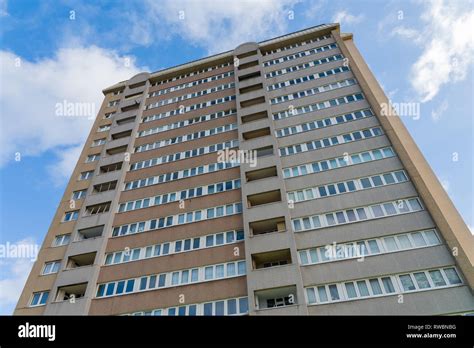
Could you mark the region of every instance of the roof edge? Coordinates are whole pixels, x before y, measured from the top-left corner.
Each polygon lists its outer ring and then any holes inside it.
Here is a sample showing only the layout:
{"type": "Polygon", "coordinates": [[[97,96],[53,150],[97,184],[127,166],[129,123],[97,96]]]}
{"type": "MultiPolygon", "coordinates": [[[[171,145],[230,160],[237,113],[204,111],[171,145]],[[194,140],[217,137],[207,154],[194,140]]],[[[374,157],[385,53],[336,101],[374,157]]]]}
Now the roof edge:
{"type": "MultiPolygon", "coordinates": [[[[192,61],[150,73],[149,79],[154,78],[181,70],[187,69],[213,61],[226,58],[231,57],[234,50],[230,50],[192,61]]],[[[308,34],[315,33],[322,30],[328,30],[329,28],[338,29],[339,27],[339,23],[330,23],[328,24],[322,24],[297,31],[259,42],[258,43],[260,48],[272,45],[289,39],[294,38],[308,34]]],[[[124,87],[127,80],[117,83],[102,90],[103,94],[119,88],[124,87]]]]}

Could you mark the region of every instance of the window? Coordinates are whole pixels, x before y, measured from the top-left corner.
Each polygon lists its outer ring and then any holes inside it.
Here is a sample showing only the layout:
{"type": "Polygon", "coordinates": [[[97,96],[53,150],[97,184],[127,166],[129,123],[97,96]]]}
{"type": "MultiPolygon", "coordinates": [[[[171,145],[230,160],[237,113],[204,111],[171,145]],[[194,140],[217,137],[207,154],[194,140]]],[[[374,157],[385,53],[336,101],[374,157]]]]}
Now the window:
{"type": "Polygon", "coordinates": [[[102,125],[104,126],[100,126],[98,129],[98,132],[104,132],[110,130],[111,126],[110,128],[110,125],[102,125]]]}
{"type": "Polygon", "coordinates": [[[447,268],[445,269],[444,270],[444,274],[445,273],[449,283],[452,285],[457,284],[461,284],[462,282],[459,276],[454,268],[447,268]]]}
{"type": "Polygon", "coordinates": [[[108,212],[110,209],[111,202],[106,202],[104,203],[98,204],[86,207],[85,216],[88,216],[100,214],[106,212],[108,212]]]}
{"type": "Polygon", "coordinates": [[[74,200],[78,200],[84,198],[86,195],[87,189],[84,190],[76,191],[73,192],[72,199],[74,200]]]}
{"type": "Polygon", "coordinates": [[[80,175],[79,180],[87,180],[91,178],[94,172],[95,171],[89,171],[85,172],[82,172],[80,175]]]}
{"type": "Polygon", "coordinates": [[[382,278],[382,281],[385,292],[390,293],[396,292],[395,291],[391,278],[387,277],[383,277],[385,278],[382,278]]]}
{"type": "Polygon", "coordinates": [[[100,154],[91,154],[93,155],[88,155],[86,159],[85,163],[89,163],[91,162],[98,161],[100,158],[100,154]]]}
{"type": "Polygon", "coordinates": [[[63,218],[63,222],[73,221],[77,220],[79,212],[79,210],[75,210],[77,211],[66,212],[63,218]]]}
{"type": "Polygon", "coordinates": [[[366,283],[365,280],[361,280],[363,281],[357,281],[357,286],[361,297],[369,296],[369,291],[366,283]]]}
{"type": "Polygon", "coordinates": [[[432,270],[434,271],[429,271],[429,275],[430,275],[432,281],[436,287],[443,286],[447,285],[440,271],[438,270],[432,270]]]}
{"type": "Polygon", "coordinates": [[[33,293],[33,295],[30,303],[30,307],[40,306],[41,305],[45,305],[48,299],[49,293],[49,291],[42,291],[44,292],[39,292],[33,293]]]}
{"type": "Polygon", "coordinates": [[[411,291],[416,289],[414,284],[410,276],[411,275],[400,275],[399,278],[401,283],[404,290],[405,291],[411,291]]]}
{"type": "Polygon", "coordinates": [[[100,138],[102,139],[97,139],[93,141],[91,147],[94,147],[102,145],[106,143],[106,138],[100,138]]]}
{"type": "Polygon", "coordinates": [[[331,300],[334,301],[339,300],[339,293],[337,287],[337,285],[330,285],[329,287],[329,291],[331,296],[331,300]]]}
{"type": "Polygon", "coordinates": [[[46,262],[44,266],[41,274],[44,275],[46,275],[56,273],[59,271],[60,263],[62,262],[58,261],[53,261],[51,262],[46,262]]]}
{"type": "Polygon", "coordinates": [[[382,294],[382,290],[380,286],[379,280],[377,279],[370,279],[369,281],[372,291],[372,292],[374,295],[378,295],[382,294]]]}
{"type": "Polygon", "coordinates": [[[349,299],[357,297],[357,294],[353,283],[351,282],[345,284],[346,291],[349,299]]]}
{"type": "Polygon", "coordinates": [[[385,237],[384,240],[387,251],[393,251],[398,250],[398,246],[397,245],[394,237],[385,237]]]}
{"type": "MultiPolygon", "coordinates": [[[[304,224],[306,217],[296,218],[292,219],[292,224],[296,233],[300,231],[326,227],[340,224],[351,223],[361,220],[380,218],[390,216],[391,209],[394,209],[396,214],[401,214],[413,212],[413,208],[408,207],[408,201],[413,200],[418,201],[417,197],[416,199],[406,199],[393,202],[388,202],[371,206],[370,207],[364,207],[356,208],[355,210],[357,214],[357,219],[354,220],[353,214],[349,211],[353,211],[352,209],[345,213],[347,213],[347,218],[343,211],[321,214],[323,215],[308,217],[314,220],[315,217],[321,218],[321,225],[319,226],[304,224]],[[406,210],[401,209],[400,206],[406,207],[406,210]]],[[[426,245],[421,234],[420,233],[421,239],[420,243],[422,242],[426,245]]],[[[415,241],[416,246],[422,246],[421,244],[417,245],[415,241]]]]}
{"type": "Polygon", "coordinates": [[[70,234],[65,234],[57,236],[56,236],[53,242],[53,245],[51,246],[56,247],[61,246],[69,244],[70,238],[70,234]]]}
{"type": "Polygon", "coordinates": [[[425,273],[423,272],[417,272],[419,273],[414,273],[414,277],[418,286],[419,289],[423,289],[430,288],[431,286],[425,273]]]}
{"type": "Polygon", "coordinates": [[[336,284],[315,286],[306,288],[307,299],[309,304],[320,304],[326,302],[357,300],[360,298],[369,297],[394,295],[400,293],[421,291],[433,289],[436,287],[449,287],[458,286],[463,283],[454,267],[449,268],[430,270],[384,277],[379,278],[365,279],[336,284]]]}
{"type": "Polygon", "coordinates": [[[426,240],[429,245],[435,245],[440,243],[439,239],[435,231],[433,230],[429,230],[431,231],[425,231],[424,234],[426,240]]]}

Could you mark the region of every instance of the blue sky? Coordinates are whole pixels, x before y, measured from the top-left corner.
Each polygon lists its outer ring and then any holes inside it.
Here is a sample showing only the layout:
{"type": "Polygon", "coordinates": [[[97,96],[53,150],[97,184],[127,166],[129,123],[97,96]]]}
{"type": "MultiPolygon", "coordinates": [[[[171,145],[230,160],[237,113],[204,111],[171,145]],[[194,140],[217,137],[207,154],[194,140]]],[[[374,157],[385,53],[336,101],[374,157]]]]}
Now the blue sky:
{"type": "MultiPolygon", "coordinates": [[[[89,1],[0,1],[0,239],[0,243],[42,243],[80,151],[93,122],[85,117],[61,118],[54,115],[54,105],[63,101],[92,103],[99,110],[103,88],[130,77],[142,70],[154,71],[231,49],[244,42],[258,41],[324,23],[340,22],[342,32],[353,32],[356,44],[393,103],[413,102],[420,103],[421,117],[416,120],[409,116],[402,119],[470,228],[474,225],[473,196],[473,64],[474,42],[471,30],[474,25],[473,1],[378,1],[374,0],[332,1],[304,1],[292,0],[270,1],[89,1]]],[[[13,309],[32,264],[28,259],[0,258],[0,314],[10,314],[13,309]]]]}

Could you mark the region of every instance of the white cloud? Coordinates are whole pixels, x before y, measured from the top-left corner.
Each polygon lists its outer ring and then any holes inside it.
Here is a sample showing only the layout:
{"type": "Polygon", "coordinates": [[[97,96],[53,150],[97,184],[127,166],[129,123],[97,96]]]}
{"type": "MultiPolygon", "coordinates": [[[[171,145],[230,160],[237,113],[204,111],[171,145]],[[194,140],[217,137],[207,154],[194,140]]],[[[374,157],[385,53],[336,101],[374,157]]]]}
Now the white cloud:
{"type": "Polygon", "coordinates": [[[321,0],[317,1],[312,1],[310,6],[304,9],[305,13],[304,15],[306,19],[310,20],[314,20],[321,19],[325,12],[325,7],[327,7],[327,0],[321,0]]]}
{"type": "Polygon", "coordinates": [[[20,58],[10,52],[0,50],[0,79],[6,88],[0,88],[1,121],[0,152],[0,167],[14,158],[16,152],[20,152],[24,162],[28,156],[40,155],[52,149],[59,159],[58,172],[67,173],[71,171],[77,152],[77,147],[73,152],[73,148],[84,142],[90,130],[93,121],[91,117],[78,115],[65,117],[56,115],[56,107],[59,102],[84,103],[93,109],[94,116],[99,111],[103,96],[100,90],[117,82],[131,77],[138,72],[133,58],[127,68],[124,58],[119,56],[115,52],[93,46],[85,47],[59,49],[52,58],[31,62],[20,58]]]}
{"type": "Polygon", "coordinates": [[[407,28],[403,26],[398,26],[394,28],[393,28],[390,34],[392,36],[399,36],[405,39],[413,41],[415,43],[421,43],[423,39],[423,36],[416,30],[411,28],[407,28]]]}
{"type": "Polygon", "coordinates": [[[431,115],[431,117],[434,122],[438,122],[444,113],[448,108],[449,105],[447,100],[443,100],[443,101],[437,108],[432,110],[431,115]]]}
{"type": "Polygon", "coordinates": [[[257,41],[280,35],[286,31],[292,6],[300,0],[223,1],[210,0],[196,1],[183,0],[155,1],[148,0],[145,4],[144,16],[140,16],[133,20],[132,33],[132,38],[139,42],[150,43],[150,37],[157,36],[161,38],[176,34],[195,45],[203,47],[210,53],[216,53],[233,49],[240,44],[249,41],[257,41]]]}
{"type": "Polygon", "coordinates": [[[342,28],[345,25],[355,24],[360,23],[363,19],[364,18],[363,14],[357,15],[353,15],[344,10],[341,10],[334,14],[332,18],[332,22],[336,23],[340,23],[342,28]]]}
{"type": "MultiPolygon", "coordinates": [[[[12,314],[23,288],[29,274],[33,265],[33,261],[29,258],[0,258],[0,264],[2,271],[0,275],[0,315],[8,315],[12,314]]],[[[33,238],[28,238],[11,244],[19,245],[34,245],[36,244],[33,238]]]]}
{"type": "Polygon", "coordinates": [[[2,17],[9,16],[8,9],[8,7],[7,0],[0,0],[0,17],[2,17]]]}
{"type": "Polygon", "coordinates": [[[411,68],[411,84],[417,93],[421,102],[428,102],[436,96],[443,85],[466,79],[468,70],[472,66],[474,54],[474,43],[472,31],[474,24],[474,11],[470,2],[452,1],[448,3],[442,0],[434,0],[423,3],[425,7],[421,16],[422,28],[417,30],[400,26],[393,29],[392,34],[397,35],[418,45],[422,48],[422,53],[411,68]]]}
{"type": "Polygon", "coordinates": [[[68,179],[71,175],[74,169],[83,147],[83,144],[79,144],[79,145],[56,150],[55,151],[57,158],[57,164],[48,166],[48,171],[53,181],[57,186],[61,186],[64,181],[68,179]]]}

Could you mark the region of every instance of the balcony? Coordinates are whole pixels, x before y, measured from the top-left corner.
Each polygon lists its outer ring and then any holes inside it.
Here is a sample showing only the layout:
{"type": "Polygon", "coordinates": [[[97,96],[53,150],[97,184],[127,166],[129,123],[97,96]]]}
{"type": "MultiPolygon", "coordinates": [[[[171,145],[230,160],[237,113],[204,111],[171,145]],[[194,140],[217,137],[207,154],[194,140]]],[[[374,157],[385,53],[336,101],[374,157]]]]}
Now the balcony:
{"type": "Polygon", "coordinates": [[[278,288],[275,288],[263,290],[255,291],[256,310],[269,309],[290,306],[298,305],[297,292],[296,285],[278,288]]]}
{"type": "Polygon", "coordinates": [[[250,131],[249,131],[242,133],[242,136],[244,140],[248,140],[263,137],[268,136],[272,133],[270,133],[270,129],[269,127],[265,127],[263,128],[257,129],[250,131]]]}
{"type": "Polygon", "coordinates": [[[291,264],[292,262],[291,254],[290,249],[284,249],[280,250],[277,250],[260,253],[252,254],[252,265],[254,270],[258,269],[276,267],[291,264]]]}
{"type": "MultiPolygon", "coordinates": [[[[261,94],[261,95],[253,98],[240,101],[240,107],[242,108],[246,108],[254,106],[260,104],[264,104],[265,102],[265,98],[263,95],[265,93],[261,92],[261,93],[254,92],[256,95],[261,94]]],[[[249,97],[253,97],[253,94],[252,96],[249,97]]]]}
{"type": "Polygon", "coordinates": [[[102,236],[103,234],[104,229],[104,225],[97,226],[91,227],[78,230],[77,235],[75,239],[75,241],[81,241],[90,239],[94,239],[102,236]]]}
{"type": "Polygon", "coordinates": [[[281,202],[281,194],[280,189],[276,190],[265,192],[255,194],[247,196],[248,206],[250,208],[261,205],[279,202],[281,202]]]}
{"type": "Polygon", "coordinates": [[[276,165],[271,167],[269,167],[251,171],[247,171],[245,174],[246,180],[247,182],[251,182],[268,178],[273,177],[278,177],[276,165]]]}
{"type": "Polygon", "coordinates": [[[259,83],[245,87],[239,89],[239,93],[242,94],[240,95],[250,93],[256,91],[263,90],[263,85],[262,83],[259,83]]]}
{"type": "Polygon", "coordinates": [[[257,221],[249,223],[250,231],[250,235],[252,236],[270,233],[278,232],[282,232],[286,231],[285,217],[281,216],[281,217],[270,219],[257,221]]]}
{"type": "Polygon", "coordinates": [[[76,300],[84,297],[86,292],[88,282],[85,283],[82,283],[63,286],[58,287],[55,302],[60,302],[65,301],[73,303],[76,300]]]}
{"type": "Polygon", "coordinates": [[[85,297],[81,298],[75,299],[74,303],[69,301],[53,302],[48,305],[45,310],[44,314],[49,315],[82,315],[87,314],[87,305],[88,301],[85,297]]]}

